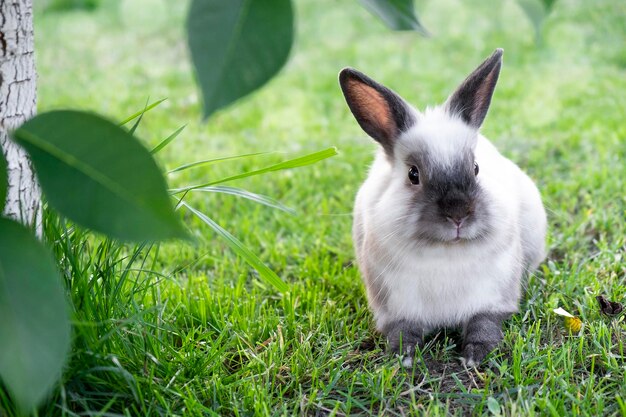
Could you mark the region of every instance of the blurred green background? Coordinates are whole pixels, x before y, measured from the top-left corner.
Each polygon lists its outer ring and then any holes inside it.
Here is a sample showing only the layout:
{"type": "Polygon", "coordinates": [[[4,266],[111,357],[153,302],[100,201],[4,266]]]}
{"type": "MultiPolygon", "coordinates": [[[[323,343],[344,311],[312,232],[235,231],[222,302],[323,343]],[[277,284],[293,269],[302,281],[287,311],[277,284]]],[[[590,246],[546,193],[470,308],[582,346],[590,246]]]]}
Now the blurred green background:
{"type": "MultiPolygon", "coordinates": [[[[239,181],[236,185],[275,198],[298,212],[291,215],[230,196],[204,193],[191,194],[189,201],[245,242],[292,287],[290,294],[280,299],[202,223],[186,214],[185,220],[199,244],[168,243],[144,256],[152,262],[151,272],[143,267],[113,295],[95,295],[91,286],[77,287],[70,292],[75,304],[92,296],[91,309],[76,307],[75,323],[107,323],[105,327],[76,326],[74,351],[60,387],[47,405],[48,413],[80,413],[220,415],[466,414],[559,415],[625,414],[624,323],[602,320],[593,297],[601,292],[621,301],[625,298],[626,145],[626,1],[557,0],[543,22],[539,42],[532,23],[518,1],[417,0],[416,12],[432,37],[390,31],[355,1],[295,1],[297,37],[288,64],[266,87],[201,123],[200,102],[183,35],[187,2],[151,0],[55,1],[38,3],[35,16],[39,111],[62,108],[93,110],[117,121],[142,108],[147,100],[169,99],[145,116],[136,134],[151,147],[185,123],[187,129],[158,156],[165,170],[196,160],[270,150],[277,153],[168,176],[172,188],[202,182],[335,145],[341,154],[313,166],[239,181]],[[411,375],[385,354],[383,341],[372,333],[371,319],[354,260],[350,237],[352,199],[367,171],[375,146],[352,119],[338,87],[337,74],[345,65],[356,68],[398,92],[418,108],[438,104],[496,47],[505,48],[503,69],[482,133],[537,181],[549,213],[551,254],[537,277],[532,279],[520,314],[507,323],[505,341],[481,374],[468,373],[457,365],[458,348],[453,337],[434,341],[423,359],[425,366],[411,375]],[[551,310],[561,304],[587,322],[584,338],[567,338],[551,310]]],[[[109,280],[119,279],[112,265],[109,280]]]]}

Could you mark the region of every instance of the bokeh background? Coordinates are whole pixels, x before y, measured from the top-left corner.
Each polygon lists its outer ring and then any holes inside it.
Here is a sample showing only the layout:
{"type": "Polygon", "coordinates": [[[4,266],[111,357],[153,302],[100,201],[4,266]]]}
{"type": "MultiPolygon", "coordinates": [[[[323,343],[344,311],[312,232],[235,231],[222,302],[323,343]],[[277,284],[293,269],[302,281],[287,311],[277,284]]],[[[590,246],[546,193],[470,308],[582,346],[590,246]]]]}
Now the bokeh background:
{"type": "MultiPolygon", "coordinates": [[[[149,148],[186,123],[185,131],[157,157],[164,170],[198,160],[256,152],[272,153],[167,176],[171,187],[199,183],[336,145],[340,155],[312,166],[243,180],[233,185],[270,196],[296,210],[295,216],[228,195],[201,193],[189,195],[189,201],[247,244],[292,287],[289,294],[281,298],[200,221],[186,214],[185,221],[197,240],[197,244],[169,243],[145,255],[151,265],[135,273],[108,302],[106,312],[95,309],[75,312],[75,322],[108,322],[98,330],[77,326],[73,353],[60,390],[50,399],[51,409],[69,414],[108,409],[110,413],[150,414],[307,415],[457,413],[552,414],[624,414],[624,324],[600,318],[594,297],[602,292],[619,301],[625,297],[626,133],[626,2],[611,0],[557,0],[537,30],[518,1],[418,0],[415,11],[432,36],[390,31],[356,1],[295,1],[297,36],[288,65],[266,87],[202,122],[200,101],[184,37],[187,1],[133,0],[51,1],[38,3],[35,13],[36,55],[40,112],[60,108],[91,110],[118,121],[143,108],[147,100],[168,99],[145,115],[136,133],[149,148]],[[394,359],[384,355],[384,342],[372,332],[371,319],[354,260],[350,236],[352,201],[376,147],[352,119],[338,87],[337,74],[345,65],[356,68],[396,91],[418,108],[443,102],[465,76],[497,47],[505,48],[503,69],[482,133],[537,181],[550,215],[550,257],[530,283],[521,313],[506,324],[505,342],[482,373],[470,374],[457,365],[458,341],[446,334],[433,341],[418,373],[405,372],[394,359]],[[587,322],[585,338],[569,338],[550,311],[561,304],[587,322]],[[80,3],[87,8],[65,7],[66,3],[80,3]]],[[[87,286],[70,294],[76,300],[90,297],[87,286]]]]}

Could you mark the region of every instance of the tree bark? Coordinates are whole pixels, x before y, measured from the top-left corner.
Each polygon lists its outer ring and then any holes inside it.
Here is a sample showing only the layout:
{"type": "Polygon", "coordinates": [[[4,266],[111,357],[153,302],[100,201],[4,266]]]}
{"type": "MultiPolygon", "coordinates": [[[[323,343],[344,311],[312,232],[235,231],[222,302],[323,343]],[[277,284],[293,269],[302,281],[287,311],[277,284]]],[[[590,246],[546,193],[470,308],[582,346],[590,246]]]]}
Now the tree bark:
{"type": "Polygon", "coordinates": [[[32,0],[0,0],[0,145],[8,163],[8,195],[4,215],[27,224],[35,224],[39,230],[40,220],[40,205],[41,194],[30,162],[24,151],[8,139],[8,133],[33,116],[36,111],[36,72],[34,58],[34,44],[32,0]]]}

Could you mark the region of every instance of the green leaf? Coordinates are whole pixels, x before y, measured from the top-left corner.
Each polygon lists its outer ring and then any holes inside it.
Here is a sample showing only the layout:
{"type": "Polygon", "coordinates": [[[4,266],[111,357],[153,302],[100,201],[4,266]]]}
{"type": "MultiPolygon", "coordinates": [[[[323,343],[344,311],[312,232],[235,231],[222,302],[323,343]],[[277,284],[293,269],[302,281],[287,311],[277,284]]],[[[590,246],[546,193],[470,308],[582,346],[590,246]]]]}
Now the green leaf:
{"type": "Polygon", "coordinates": [[[231,234],[216,223],[206,215],[190,206],[185,201],[180,203],[220,235],[234,252],[240,256],[259,273],[259,275],[272,285],[279,291],[283,293],[288,290],[287,284],[280,278],[268,267],[248,248],[244,244],[231,234]]]}
{"type": "Polygon", "coordinates": [[[556,3],[556,0],[542,0],[542,4],[543,4],[545,10],[549,13],[552,9],[553,8],[555,3],[556,3]]]}
{"type": "Polygon", "coordinates": [[[25,227],[11,220],[0,218],[0,378],[11,394],[18,405],[25,411],[30,411],[44,398],[57,381],[70,348],[70,327],[68,315],[68,308],[62,285],[51,254],[25,227]]]}
{"type": "Polygon", "coordinates": [[[8,185],[8,174],[7,170],[8,168],[6,160],[4,154],[0,148],[0,214],[3,212],[7,197],[8,185]]]}
{"type": "Polygon", "coordinates": [[[40,114],[23,125],[13,133],[14,140],[24,147],[31,157],[38,179],[50,205],[62,214],[77,223],[112,237],[127,240],[155,240],[186,236],[168,197],[165,180],[149,152],[131,135],[120,127],[96,115],[77,111],[54,111],[40,114]]]}
{"type": "Polygon", "coordinates": [[[93,11],[99,7],[101,2],[100,0],[51,0],[46,3],[44,10],[46,12],[64,12],[78,10],[93,11]]]}
{"type": "Polygon", "coordinates": [[[119,126],[122,126],[138,117],[142,116],[145,113],[154,108],[166,100],[165,98],[164,98],[144,107],[145,108],[129,116],[125,119],[118,123],[119,126]]]}
{"type": "Polygon", "coordinates": [[[155,154],[157,153],[165,147],[172,141],[183,131],[186,126],[187,125],[184,125],[179,128],[150,151],[151,154],[155,154]]]}
{"type": "Polygon", "coordinates": [[[202,93],[204,105],[204,117],[208,118],[211,114],[259,88],[272,78],[282,67],[287,60],[293,40],[293,13],[291,0],[192,0],[187,21],[188,42],[197,77],[202,93]]]}
{"type": "Polygon", "coordinates": [[[535,39],[537,44],[542,44],[542,34],[541,34],[544,22],[549,10],[547,7],[552,7],[548,5],[543,3],[539,0],[516,0],[530,21],[532,25],[535,32],[535,39]]]}
{"type": "Polygon", "coordinates": [[[413,0],[360,0],[364,7],[374,15],[378,17],[391,29],[401,31],[416,31],[425,36],[429,36],[428,32],[422,25],[418,19],[414,9],[413,0]]]}
{"type": "Polygon", "coordinates": [[[487,400],[487,406],[492,415],[497,416],[501,415],[501,409],[500,405],[496,399],[494,397],[490,396],[487,400]]]}
{"type": "Polygon", "coordinates": [[[213,185],[230,181],[263,174],[274,171],[294,168],[313,164],[338,154],[336,148],[333,147],[297,158],[256,170],[234,175],[202,184],[170,190],[171,194],[175,194],[213,185]]]}

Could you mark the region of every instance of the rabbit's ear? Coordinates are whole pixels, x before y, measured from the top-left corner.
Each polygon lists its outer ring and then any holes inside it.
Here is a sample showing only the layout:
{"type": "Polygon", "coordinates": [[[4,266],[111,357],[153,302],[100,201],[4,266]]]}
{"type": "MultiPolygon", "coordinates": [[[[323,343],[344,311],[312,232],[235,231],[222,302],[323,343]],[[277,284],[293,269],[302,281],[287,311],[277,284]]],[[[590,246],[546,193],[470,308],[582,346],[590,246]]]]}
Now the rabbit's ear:
{"type": "Polygon", "coordinates": [[[351,68],[345,68],[340,72],[339,79],[342,90],[350,110],[363,130],[374,139],[383,145],[388,152],[392,151],[394,141],[400,133],[404,132],[414,124],[415,120],[411,108],[395,93],[363,74],[351,68]]]}
{"type": "Polygon", "coordinates": [[[446,107],[449,113],[460,116],[463,120],[471,126],[477,129],[480,127],[487,113],[499,74],[501,67],[503,50],[499,48],[487,59],[471,74],[466,79],[450,97],[446,103],[446,107]]]}

